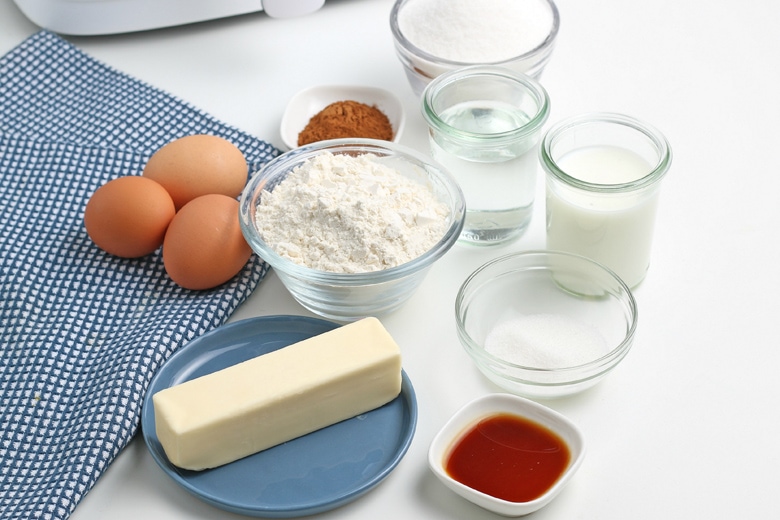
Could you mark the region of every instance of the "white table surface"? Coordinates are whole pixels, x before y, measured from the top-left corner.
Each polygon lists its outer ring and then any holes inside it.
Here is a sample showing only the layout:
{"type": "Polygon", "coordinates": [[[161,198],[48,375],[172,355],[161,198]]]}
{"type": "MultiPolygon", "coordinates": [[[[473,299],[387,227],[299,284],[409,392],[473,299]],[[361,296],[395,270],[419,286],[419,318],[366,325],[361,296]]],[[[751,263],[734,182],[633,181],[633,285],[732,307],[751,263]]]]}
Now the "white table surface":
{"type": "MultiPolygon", "coordinates": [[[[586,111],[619,111],[647,120],[667,134],[675,154],[671,172],[665,180],[649,277],[635,292],[639,307],[639,328],[633,350],[613,374],[590,392],[547,404],[577,422],[590,445],[584,465],[558,499],[533,516],[537,519],[779,518],[780,421],[776,420],[780,403],[780,339],[777,332],[780,286],[780,215],[778,154],[780,111],[780,4],[766,0],[751,3],[659,0],[650,2],[559,0],[562,22],[558,45],[542,79],[553,100],[550,122],[586,111]]],[[[388,22],[391,0],[329,0],[321,11],[300,18],[280,20],[258,14],[176,28],[116,36],[66,38],[97,59],[189,101],[224,121],[280,146],[279,123],[286,101],[299,90],[317,84],[359,84],[385,87],[400,95],[408,113],[403,143],[427,152],[425,128],[417,104],[393,50],[388,22]]],[[[415,438],[405,458],[387,480],[360,500],[319,517],[326,519],[486,519],[494,517],[445,490],[427,469],[426,453],[433,435],[455,410],[473,398],[498,390],[479,374],[457,342],[452,304],[459,284],[479,264],[502,253],[544,247],[543,199],[539,199],[529,233],[509,246],[478,250],[457,246],[433,268],[418,293],[403,309],[381,319],[403,349],[405,367],[418,393],[419,420],[415,438]]],[[[78,506],[72,519],[224,519],[241,517],[218,510],[187,494],[157,468],[141,439],[136,437],[78,506]]],[[[272,272],[232,319],[272,314],[309,314],[290,297],[272,272]]],[[[10,0],[0,0],[0,53],[4,53],[38,30],[10,0]]]]}

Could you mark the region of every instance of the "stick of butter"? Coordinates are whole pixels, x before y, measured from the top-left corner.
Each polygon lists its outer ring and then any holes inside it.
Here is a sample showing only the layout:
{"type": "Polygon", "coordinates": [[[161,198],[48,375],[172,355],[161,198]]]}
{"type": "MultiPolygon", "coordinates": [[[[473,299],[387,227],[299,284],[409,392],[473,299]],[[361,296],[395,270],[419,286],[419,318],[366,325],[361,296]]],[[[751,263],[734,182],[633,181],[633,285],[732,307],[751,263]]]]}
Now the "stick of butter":
{"type": "Polygon", "coordinates": [[[198,470],[217,467],[382,406],[399,395],[401,388],[401,356],[399,347],[377,318],[366,318],[244,362],[163,390],[153,395],[154,410],[157,436],[170,462],[180,468],[198,470]]]}

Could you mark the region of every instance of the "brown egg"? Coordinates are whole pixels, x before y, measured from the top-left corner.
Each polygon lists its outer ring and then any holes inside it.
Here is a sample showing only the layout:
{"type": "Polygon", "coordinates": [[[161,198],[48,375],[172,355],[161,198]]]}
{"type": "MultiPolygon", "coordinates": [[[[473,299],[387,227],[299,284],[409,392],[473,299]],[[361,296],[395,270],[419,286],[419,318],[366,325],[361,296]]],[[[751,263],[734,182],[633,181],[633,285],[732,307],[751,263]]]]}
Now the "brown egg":
{"type": "Polygon", "coordinates": [[[177,210],[198,196],[215,193],[226,195],[235,198],[240,194],[247,181],[248,168],[246,160],[240,150],[231,142],[216,136],[199,134],[182,137],[166,144],[154,153],[145,166],[143,176],[157,181],[167,189],[173,200],[177,210]]]}
{"type": "Polygon", "coordinates": [[[174,204],[168,192],[158,183],[150,179],[139,176],[125,176],[109,181],[94,192],[86,206],[84,214],[84,222],[87,233],[95,244],[108,253],[125,258],[134,258],[146,255],[157,249],[162,243],[168,226],[175,214],[174,204]]]}
{"type": "Polygon", "coordinates": [[[162,253],[166,273],[181,287],[196,290],[213,288],[229,280],[241,270],[251,256],[252,251],[242,235],[239,222],[239,203],[236,199],[220,194],[210,194],[195,198],[180,209],[170,224],[165,236],[162,253]]]}

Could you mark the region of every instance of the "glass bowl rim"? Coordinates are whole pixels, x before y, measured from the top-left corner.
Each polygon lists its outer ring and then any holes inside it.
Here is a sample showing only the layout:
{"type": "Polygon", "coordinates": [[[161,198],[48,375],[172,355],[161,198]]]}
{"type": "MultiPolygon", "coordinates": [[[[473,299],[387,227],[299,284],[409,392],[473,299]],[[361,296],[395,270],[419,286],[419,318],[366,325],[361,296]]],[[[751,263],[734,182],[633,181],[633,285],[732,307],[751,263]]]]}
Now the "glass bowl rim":
{"type": "MultiPolygon", "coordinates": [[[[405,52],[435,64],[444,65],[454,68],[459,68],[476,64],[472,62],[464,62],[438,57],[423,50],[411,43],[403,34],[398,23],[398,15],[402,6],[410,0],[395,0],[390,13],[390,27],[396,46],[402,48],[405,52]]],[[[501,65],[524,59],[541,53],[554,45],[560,28],[560,14],[556,4],[553,0],[543,0],[550,8],[553,19],[549,33],[538,45],[523,53],[507,59],[486,63],[492,65],[501,65]]]]}
{"type": "MultiPolygon", "coordinates": [[[[593,379],[608,371],[627,354],[633,342],[638,324],[638,307],[632,291],[618,275],[605,266],[587,257],[569,252],[550,250],[527,250],[503,255],[484,263],[469,275],[458,290],[455,301],[455,313],[457,332],[463,346],[482,370],[487,370],[492,374],[506,380],[536,386],[565,386],[593,379]],[[622,341],[603,356],[581,364],[567,367],[545,368],[527,366],[510,362],[488,352],[474,341],[468,333],[463,320],[462,304],[471,283],[483,272],[494,265],[520,258],[532,258],[553,257],[573,259],[583,265],[587,264],[603,271],[611,278],[616,281],[625,297],[623,305],[630,313],[630,324],[622,341]],[[489,369],[483,361],[514,371],[519,371],[529,377],[536,375],[555,375],[560,377],[570,375],[566,380],[550,383],[545,383],[497,372],[489,369]],[[590,373],[595,370],[594,374],[583,378],[576,375],[582,372],[590,373]]],[[[532,268],[539,269],[547,269],[546,264],[520,269],[526,271],[532,268]]]]}
{"type": "Polygon", "coordinates": [[[412,275],[428,267],[447,252],[457,241],[465,221],[465,197],[459,185],[449,172],[418,151],[397,143],[373,139],[353,138],[342,138],[321,141],[293,149],[274,158],[252,174],[240,197],[239,218],[241,229],[251,248],[273,268],[289,276],[311,282],[337,286],[363,286],[395,281],[412,275]],[[400,157],[421,167],[444,187],[453,200],[448,205],[451,221],[440,240],[423,254],[403,264],[382,270],[354,273],[340,273],[318,270],[298,264],[281,256],[262,240],[254,224],[252,203],[255,199],[255,194],[268,179],[287,172],[307,159],[325,152],[335,152],[340,151],[372,153],[385,152],[386,156],[400,157]]]}

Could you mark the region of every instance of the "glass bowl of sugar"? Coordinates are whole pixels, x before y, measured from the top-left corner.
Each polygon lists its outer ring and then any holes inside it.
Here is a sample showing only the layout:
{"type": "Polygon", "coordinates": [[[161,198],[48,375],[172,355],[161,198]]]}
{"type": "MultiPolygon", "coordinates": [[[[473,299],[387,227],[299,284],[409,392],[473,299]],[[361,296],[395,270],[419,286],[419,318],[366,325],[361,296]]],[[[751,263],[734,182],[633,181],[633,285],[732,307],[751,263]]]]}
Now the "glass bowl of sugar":
{"type": "Polygon", "coordinates": [[[560,21],[559,12],[553,0],[486,0],[478,3],[465,0],[396,0],[390,14],[390,27],[396,52],[415,94],[419,96],[430,81],[443,73],[472,65],[494,65],[503,67],[538,79],[551,56],[558,33],[560,21]]]}
{"type": "Polygon", "coordinates": [[[600,381],[619,364],[629,351],[633,342],[638,318],[636,302],[629,287],[611,270],[583,256],[557,251],[527,251],[501,256],[482,265],[465,280],[456,297],[456,323],[460,341],[479,369],[488,379],[505,390],[521,396],[546,399],[563,397],[584,391],[600,381]]]}

